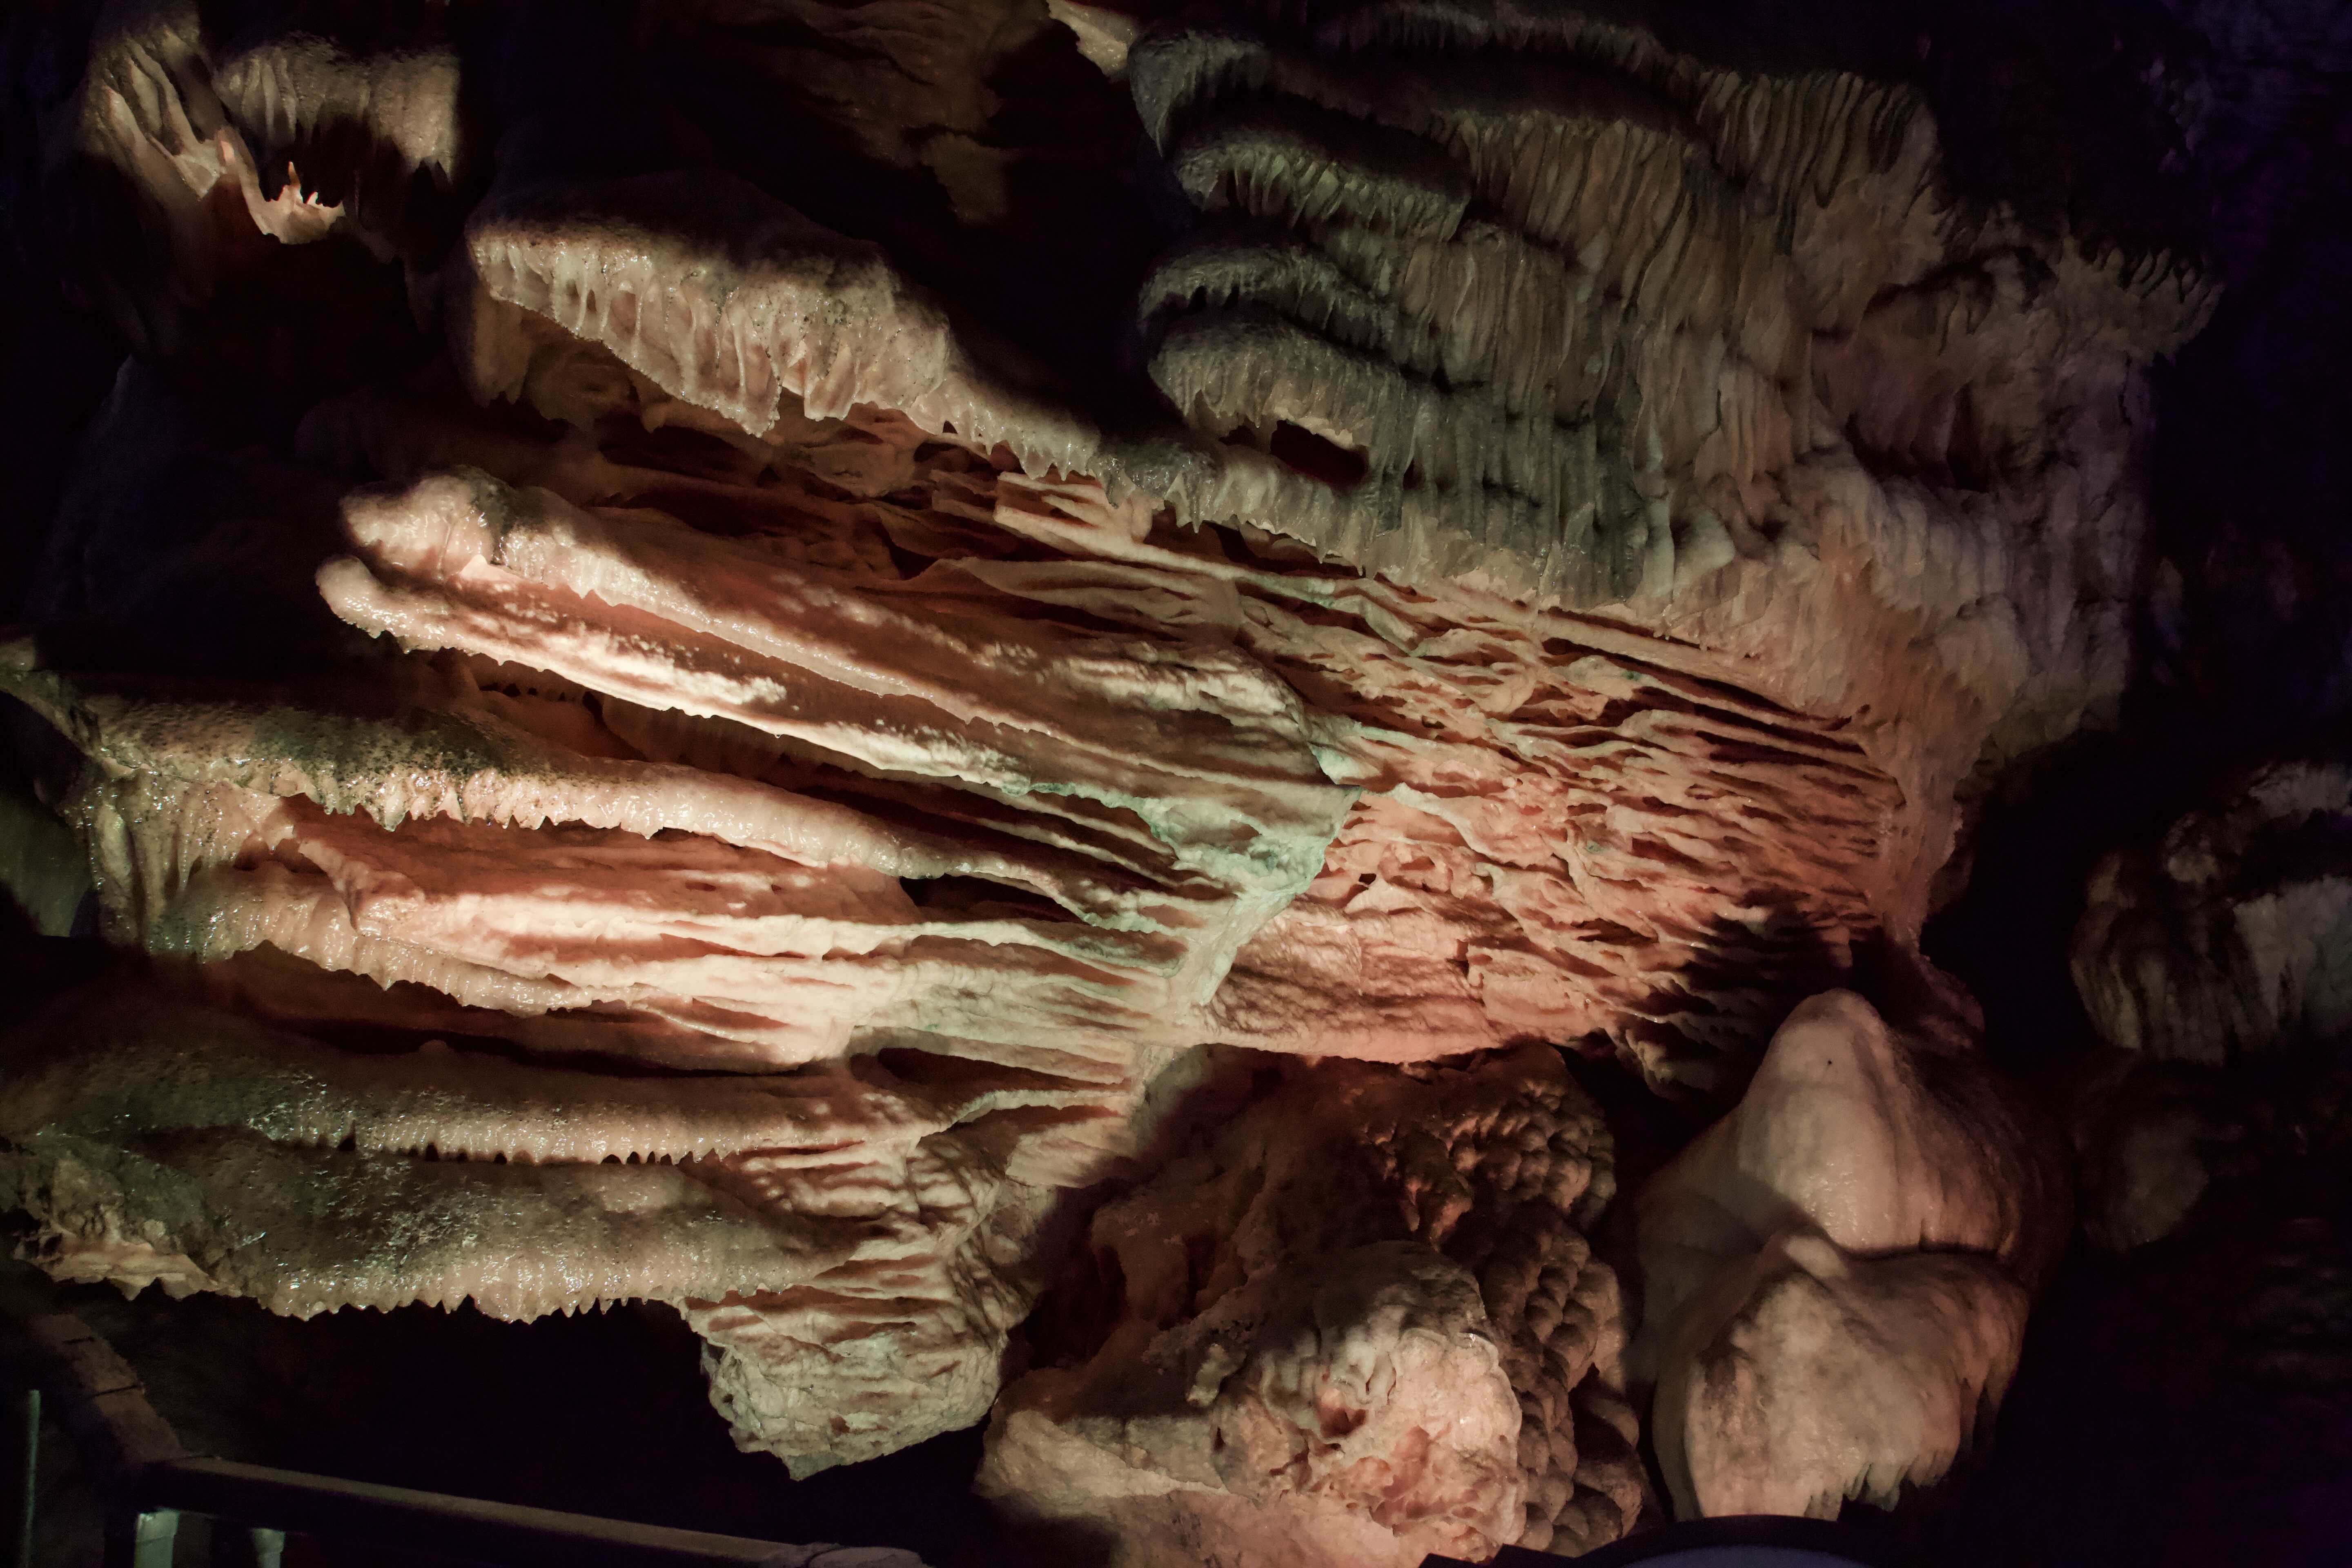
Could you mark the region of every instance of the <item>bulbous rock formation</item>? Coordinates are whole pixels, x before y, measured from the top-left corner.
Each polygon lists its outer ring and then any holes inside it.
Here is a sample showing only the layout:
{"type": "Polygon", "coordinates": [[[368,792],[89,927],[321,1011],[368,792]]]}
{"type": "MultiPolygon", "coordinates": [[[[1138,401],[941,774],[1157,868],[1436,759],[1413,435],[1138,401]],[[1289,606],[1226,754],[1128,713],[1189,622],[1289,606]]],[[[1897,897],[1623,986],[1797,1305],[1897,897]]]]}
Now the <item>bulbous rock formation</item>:
{"type": "Polygon", "coordinates": [[[1643,1200],[1645,1333],[1678,1505],[1804,1510],[1934,1475],[2006,1375],[2053,1194],[1966,1045],[1886,1030],[1853,999],[1793,1005],[1916,942],[1969,782],[2100,715],[2119,690],[2141,507],[2131,479],[2140,366],[2195,329],[2207,291],[2168,256],[2111,250],[1952,190],[1919,93],[1547,6],[1349,5],[1088,28],[1133,108],[1035,4],[646,6],[628,26],[565,6],[210,8],[166,0],[105,8],[78,79],[38,116],[43,252],[135,351],[84,437],[0,670],[23,721],[0,873],[44,931],[96,931],[125,957],[0,1043],[0,1199],[61,1278],[242,1293],[292,1313],[425,1300],[521,1317],[628,1297],[675,1302],[707,1341],[713,1396],[738,1436],[805,1475],[979,1420],[1084,1201],[1111,1299],[1032,1336],[1047,1358],[997,1410],[987,1482],[1007,1511],[1070,1527],[1125,1561],[1391,1560],[1612,1538],[1642,1503],[1613,1275],[1586,1239],[1612,1190],[1608,1133],[1560,1060],[1571,1049],[1685,1102],[1741,1102],[1643,1200]],[[1261,1076],[1227,1127],[1153,1168],[1238,1048],[1261,1076]],[[1846,1422],[1833,1450],[1792,1436],[1814,1405],[1846,1422]]]}
{"type": "Polygon", "coordinates": [[[1848,1498],[1891,1505],[1906,1487],[1937,1480],[2003,1394],[2019,1355],[2030,1295],[2054,1262],[2070,1224],[2063,1169],[2053,1134],[1976,1059],[1973,1043],[1948,1019],[1897,1032],[1851,992],[1809,999],[1780,1026],[1738,1108],[1695,1141],[1635,1196],[1636,1247],[1644,1293],[1634,1373],[1655,1385],[1652,1436],[1676,1510],[1684,1516],[1760,1512],[1832,1516],[1848,1498]]]}
{"type": "Polygon", "coordinates": [[[1021,1521],[1107,1525],[1115,1563],[1134,1567],[1180,1563],[1415,1564],[1433,1551],[1480,1560],[1512,1541],[1572,1552],[1616,1538],[1632,1521],[1644,1490],[1620,1379],[1624,1334],[1615,1278],[1580,1237],[1614,1192],[1609,1140],[1599,1113],[1549,1050],[1533,1047],[1468,1065],[1391,1073],[1351,1063],[1269,1068],[1276,1085],[1235,1119],[1092,1219],[1090,1275],[1098,1348],[1071,1364],[1034,1372],[1010,1387],[994,1415],[980,1485],[1021,1521]]]}

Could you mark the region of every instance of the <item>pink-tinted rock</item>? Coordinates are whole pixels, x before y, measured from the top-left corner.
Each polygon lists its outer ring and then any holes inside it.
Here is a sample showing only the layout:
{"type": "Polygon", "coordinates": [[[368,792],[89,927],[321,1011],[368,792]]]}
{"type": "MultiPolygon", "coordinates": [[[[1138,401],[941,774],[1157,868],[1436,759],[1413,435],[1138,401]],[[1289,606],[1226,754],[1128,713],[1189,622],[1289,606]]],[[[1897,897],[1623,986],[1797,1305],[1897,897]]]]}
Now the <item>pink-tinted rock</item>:
{"type": "Polygon", "coordinates": [[[1643,1494],[1631,1413],[1619,1390],[1623,1329],[1615,1279],[1580,1234],[1614,1189],[1609,1142],[1598,1112],[1548,1050],[1532,1047],[1469,1066],[1393,1070],[1365,1065],[1276,1066],[1273,1089],[1134,1192],[1097,1212],[1089,1234],[1098,1346],[1013,1384],[993,1418],[981,1487],[1018,1521],[1108,1532],[1110,1559],[1121,1564],[1295,1563],[1414,1564],[1432,1551],[1479,1559],[1514,1540],[1578,1551],[1622,1533],[1643,1494]]]}
{"type": "Polygon", "coordinates": [[[1898,1031],[1853,993],[1829,993],[1801,1005],[1777,1034],[1739,1105],[1645,1184],[1633,1203],[1643,1306],[1633,1371],[1655,1385],[1652,1435],[1678,1514],[1768,1513],[1832,1516],[1848,1498],[1891,1504],[1908,1488],[1938,1480],[2006,1391],[2021,1344],[2028,1300],[2062,1250],[2070,1219],[2063,1166],[2052,1132],[1996,1075],[1956,1021],[1929,1017],[1898,1031]]]}
{"type": "MultiPolygon", "coordinates": [[[[179,2],[106,8],[79,90],[41,127],[54,247],[142,352],[93,428],[36,614],[99,632],[10,645],[0,683],[64,738],[1,826],[0,868],[46,930],[73,930],[81,895],[143,973],[21,1031],[5,1051],[6,1181],[60,1274],[246,1293],[289,1310],[435,1299],[523,1315],[627,1295],[677,1301],[710,1343],[713,1394],[740,1438],[805,1473],[979,1419],[1084,1194],[1123,1191],[1090,1232],[1124,1282],[1108,1340],[1059,1344],[998,1417],[990,1482],[1009,1510],[1111,1533],[1125,1554],[1391,1556],[1610,1539],[1639,1504],[1612,1273],[1590,1258],[1607,1140],[1558,1052],[1615,1059],[1670,1097],[1727,1102],[1791,1005],[1916,942],[1973,781],[2103,715],[2120,689],[2139,541],[2140,366],[2194,328],[2209,295],[2193,272],[1953,198],[1933,117],[1906,86],[1716,60],[1625,24],[1497,4],[1174,21],[1135,37],[1072,9],[1136,96],[1127,137],[1079,135],[1110,91],[1039,3],[803,7],[656,6],[632,34],[492,8],[476,34],[430,9],[384,32],[327,7],[219,28],[179,2]],[[297,256],[344,258],[394,303],[399,354],[340,356],[340,317],[272,290],[297,256]],[[1264,1098],[1173,1167],[1151,1169],[1215,1047],[1263,1052],[1264,1098]],[[1146,271],[1143,187],[1165,173],[1203,221],[1146,271]],[[270,402],[223,484],[206,400],[270,402]]],[[[1968,1391],[1999,1389],[2045,1204],[1971,1058],[1822,1004],[1786,1028],[1739,1111],[1664,1178],[1647,1310],[1678,1329],[1676,1419],[1758,1398],[1682,1445],[1693,1497],[1782,1508],[1937,1468],[1968,1391]],[[1852,1380],[1851,1443],[1780,1459],[1805,1404],[1852,1380]],[[1804,1325],[1876,1325],[1888,1348],[1849,1367],[1799,1356],[1804,1325]],[[1864,1043],[1868,1073],[1807,1068],[1820,1028],[1864,1043]],[[1820,1247],[1739,1203],[1762,1189],[1811,1218],[1820,1247]],[[1692,1313],[1724,1268],[1744,1283],[1701,1332],[1692,1313]]]]}

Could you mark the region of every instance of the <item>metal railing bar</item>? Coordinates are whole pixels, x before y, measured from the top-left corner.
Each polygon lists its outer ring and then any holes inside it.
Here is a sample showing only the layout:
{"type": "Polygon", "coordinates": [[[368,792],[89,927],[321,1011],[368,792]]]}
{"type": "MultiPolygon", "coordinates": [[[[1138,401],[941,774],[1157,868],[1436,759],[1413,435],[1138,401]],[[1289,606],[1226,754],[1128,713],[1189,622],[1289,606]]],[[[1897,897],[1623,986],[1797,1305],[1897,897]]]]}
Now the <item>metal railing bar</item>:
{"type": "Polygon", "coordinates": [[[520,1568],[712,1568],[718,1565],[761,1565],[793,1561],[800,1551],[779,1542],[633,1522],[315,1475],[226,1458],[179,1458],[150,1464],[131,1484],[141,1508],[199,1513],[284,1531],[366,1538],[436,1551],[443,1555],[520,1568]]]}
{"type": "Polygon", "coordinates": [[[273,1529],[241,1525],[227,1520],[214,1520],[212,1534],[211,1568],[281,1568],[286,1532],[273,1529]]]}
{"type": "Polygon", "coordinates": [[[106,1524],[103,1560],[105,1568],[173,1568],[179,1519],[177,1512],[168,1509],[128,1513],[115,1512],[106,1524]]]}
{"type": "Polygon", "coordinates": [[[272,1568],[288,1532],[372,1540],[426,1551],[441,1558],[514,1568],[782,1568],[805,1562],[813,1547],[539,1509],[188,1454],[170,1426],[152,1409],[137,1372],[79,1318],[55,1310],[0,1271],[0,1387],[15,1382],[6,1426],[12,1452],[5,1484],[16,1507],[6,1544],[10,1568],[35,1568],[34,1530],[44,1397],[68,1429],[104,1495],[107,1568],[169,1568],[182,1513],[212,1516],[215,1560],[272,1568]]]}

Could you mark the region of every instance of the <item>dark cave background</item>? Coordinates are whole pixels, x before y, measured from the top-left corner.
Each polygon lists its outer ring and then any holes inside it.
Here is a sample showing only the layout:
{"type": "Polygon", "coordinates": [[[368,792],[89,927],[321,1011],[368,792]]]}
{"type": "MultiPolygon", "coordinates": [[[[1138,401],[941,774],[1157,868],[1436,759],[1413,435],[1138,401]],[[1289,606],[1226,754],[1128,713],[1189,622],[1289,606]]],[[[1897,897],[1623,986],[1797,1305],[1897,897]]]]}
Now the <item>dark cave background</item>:
{"type": "MultiPolygon", "coordinates": [[[[2224,289],[2212,325],[2154,376],[2153,542],[2135,681],[2116,727],[2081,737],[1987,789],[1970,843],[1972,879],[1927,931],[1927,952],[1982,1001],[1990,1049],[2029,1081],[2053,1080],[2091,1037],[2065,963],[2088,870],[2111,847],[2153,837],[2221,775],[2271,750],[2352,723],[2352,5],[2340,0],[1920,0],[1891,5],[1794,0],[1667,6],[1596,0],[1677,34],[1792,63],[1837,65],[1917,80],[1936,102],[1959,185],[2019,195],[2028,210],[2130,245],[2166,243],[2205,256],[2224,289]]],[[[135,1363],[192,1446],[341,1475],[784,1540],[904,1545],[942,1568],[1008,1561],[1009,1546],[966,1486],[980,1452],[977,1430],[796,1484],[769,1458],[737,1454],[703,1397],[694,1338],[665,1310],[643,1307],[514,1326],[417,1308],[287,1322],[241,1301],[58,1292],[135,1363]]],[[[2333,1171],[2287,1209],[2211,1205],[2180,1234],[2118,1261],[2077,1256],[2041,1307],[1993,1444],[1943,1488],[1880,1524],[1920,1564],[2315,1564],[2352,1562],[2352,1210],[2333,1171]]],[[[81,433],[108,392],[127,345],[99,316],[68,303],[60,264],[40,237],[32,125],[78,79],[91,6],[22,0],[0,37],[0,598],[16,613],[81,433]]],[[[1148,167],[1093,174],[1105,218],[1086,308],[1069,310],[1071,264],[1034,277],[1016,240],[969,254],[938,245],[930,197],[898,181],[811,189],[810,210],[854,205],[917,266],[1001,279],[1008,355],[1054,358],[1083,384],[1118,379],[1118,273],[1177,221],[1148,167]]],[[[593,79],[629,6],[568,7],[569,60],[593,79]]],[[[0,946],[11,993],[38,991],[72,961],[26,934],[0,946]]],[[[288,1563],[410,1561],[296,1542],[288,1563]]],[[[59,1458],[52,1519],[73,1515],[77,1482],[59,1458]]],[[[549,76],[514,89],[568,92],[579,83],[549,76]]]]}

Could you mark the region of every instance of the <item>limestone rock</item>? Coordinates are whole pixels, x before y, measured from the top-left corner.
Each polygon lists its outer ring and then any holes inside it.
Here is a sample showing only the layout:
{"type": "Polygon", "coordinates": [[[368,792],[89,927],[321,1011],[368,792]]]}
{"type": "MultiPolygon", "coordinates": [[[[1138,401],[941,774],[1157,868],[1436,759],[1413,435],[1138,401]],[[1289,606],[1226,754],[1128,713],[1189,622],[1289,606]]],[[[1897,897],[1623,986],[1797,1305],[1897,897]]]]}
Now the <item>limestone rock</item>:
{"type": "Polygon", "coordinates": [[[458,108],[461,66],[443,15],[433,8],[324,5],[311,17],[258,16],[231,39],[211,32],[194,0],[161,0],[106,7],[96,20],[79,89],[41,132],[42,189],[52,240],[71,274],[139,347],[163,352],[174,346],[226,274],[250,259],[249,236],[279,244],[310,244],[348,223],[371,247],[417,263],[439,249],[462,209],[458,189],[483,150],[467,145],[458,108]]]}
{"type": "Polygon", "coordinates": [[[2288,1248],[2297,1230],[2326,1224],[2352,1196],[2352,1068],[2338,1060],[2225,1068],[2114,1050],[2080,1073],[2068,1100],[2069,1126],[2074,1146],[2083,1231],[2094,1247],[2122,1255],[2179,1234],[2189,1254],[2210,1246],[2233,1247],[2251,1236],[2283,1230],[2288,1248]]]}
{"type": "MultiPolygon", "coordinates": [[[[2139,368],[2195,327],[2208,293],[2192,268],[1952,196],[1937,126],[1913,89],[1506,0],[1171,18],[1125,49],[1132,110],[1037,1],[566,7],[194,6],[104,6],[77,83],[38,117],[46,252],[139,350],[81,447],[0,685],[39,718],[9,882],[48,930],[80,917],[51,817],[74,834],[101,935],[136,959],[125,994],[26,1027],[6,1047],[5,1180],[60,1274],[245,1292],[289,1310],[460,1298],[520,1315],[637,1294],[682,1305],[738,1438],[805,1473],[977,1419],[1087,1193],[1131,1189],[1092,1234],[1121,1269],[1126,1329],[1034,1376],[1000,1421],[993,1483],[1008,1505],[1244,1554],[1264,1539],[1360,1557],[1610,1538],[1638,1505],[1612,1283],[1582,1238],[1605,1193],[1605,1141],[1555,1053],[1618,1058],[1664,1095],[1727,1101],[1788,1006],[1916,942],[1969,782],[2099,717],[2120,689],[2139,541],[2139,368]],[[1209,1047],[1267,1052],[1265,1101],[1175,1170],[1144,1168],[1209,1047]],[[1183,1288],[1180,1233],[1225,1272],[1183,1288]]],[[[1775,1411],[1812,1385],[1776,1348],[1802,1321],[1873,1322],[1944,1388],[1998,1388],[2010,1297],[1901,1260],[1924,1245],[1978,1248],[2030,1285],[2036,1188],[1961,1051],[1895,1045],[1851,1018],[1878,1076],[1823,1086],[1778,1054],[1726,1133],[1682,1165],[1690,1205],[1759,1160],[1843,1252],[1808,1251],[1761,1213],[1651,1271],[1654,1311],[1779,1246],[1722,1343],[1761,1347],[1775,1411]],[[1821,1093],[1896,1190],[1893,1215],[1836,1210],[1823,1149],[1790,1140],[1821,1093]],[[1903,1163],[1910,1135],[1942,1150],[1932,1181],[1903,1163]]],[[[1883,1397],[1859,1447],[1743,1497],[1935,1468],[1953,1404],[1883,1397]]],[[[1109,63],[1124,32],[1069,9],[1109,63]]]]}
{"type": "Polygon", "coordinates": [[[2216,1146],[2231,1141],[2240,1116],[2227,1088],[2206,1070],[2118,1051],[2084,1074],[2069,1097],[2068,1118],[2076,1166],[2078,1217],[2087,1240],[2106,1252],[2126,1252],[2173,1234],[2206,1195],[2214,1180],[2216,1146]]]}
{"type": "Polygon", "coordinates": [[[2118,849],[2096,869],[2073,948],[2074,977],[2095,1025],[2108,1043],[2165,1059],[2213,1065],[2281,1063],[2326,1051],[2352,1033],[2352,766],[2336,747],[2259,766],[2171,826],[2160,845],[2118,849]]]}
{"type": "Polygon", "coordinates": [[[1623,1332],[1614,1277],[1582,1236],[1614,1188],[1608,1139],[1596,1110],[1548,1050],[1530,1048],[1464,1066],[1402,1070],[1339,1062],[1277,1069],[1279,1086],[1135,1192],[1097,1212],[1089,1237],[1105,1302],[1092,1354],[1032,1373],[1009,1389],[993,1419],[981,1487],[1018,1521],[1062,1526],[1072,1542],[1107,1537],[1109,1561],[1125,1565],[1189,1563],[1416,1563],[1431,1551],[1479,1559],[1512,1541],[1576,1552],[1622,1534],[1643,1492],[1619,1377],[1623,1332]]]}
{"type": "Polygon", "coordinates": [[[1676,1511],[1685,1516],[1752,1511],[1831,1515],[1849,1497],[1892,1504],[1906,1487],[1938,1479],[2004,1392],[2021,1345],[2028,1300],[2063,1247],[2068,1219],[2063,1172],[2045,1131],[1951,1024],[1895,1031],[1858,995],[1832,992],[1806,1002],[1782,1025],[1740,1104],[1644,1185],[1634,1205],[1643,1303],[1634,1375],[1655,1381],[1653,1434],[1676,1511]]]}
{"type": "Polygon", "coordinates": [[[1784,1230],[1747,1265],[1718,1282],[1720,1315],[1697,1306],[1658,1387],[1654,1433],[1678,1511],[1687,1515],[1782,1514],[1832,1518],[1850,1498],[1891,1507],[1909,1486],[1938,1480],[1998,1404],[2016,1367],[2029,1304],[2026,1290],[2001,1268],[1979,1258],[1923,1252],[1858,1258],[1820,1235],[1784,1230]]]}
{"type": "Polygon", "coordinates": [[[1769,525],[1791,472],[1842,438],[1933,488],[2000,489],[2000,474],[2035,462],[2068,384],[2129,341],[2160,342],[2200,319],[2200,285],[2168,264],[2037,243],[2008,214],[1960,211],[1939,189],[1937,127],[1914,89],[1834,73],[1727,68],[1622,22],[1566,9],[1471,0],[1439,6],[1256,7],[1162,23],[1135,44],[1129,63],[1139,110],[1208,224],[1146,289],[1155,379],[1196,429],[1265,448],[1277,460],[1251,471],[1236,462],[1197,495],[1203,516],[1264,514],[1318,548],[1408,581],[1447,576],[1538,604],[1593,605],[1632,596],[1661,564],[1712,552],[1769,525]]]}
{"type": "Polygon", "coordinates": [[[674,1302],[714,1345],[714,1392],[744,1428],[803,1474],[972,1423],[986,1410],[1007,1333],[1034,1296],[1031,1238],[1055,1154],[1015,1130],[1030,1115],[1071,1105],[1030,1074],[954,1073],[927,1085],[919,1060],[895,1073],[874,1061],[816,1074],[637,1078],[524,1062],[436,1040],[408,1052],[368,1056],[113,979],[16,1030],[0,1047],[0,1204],[37,1218],[31,1253],[59,1279],[237,1293],[298,1317],[349,1306],[472,1303],[493,1317],[523,1318],[635,1299],[674,1302]],[[769,1382],[781,1341],[796,1351],[789,1398],[769,1382]]]}

